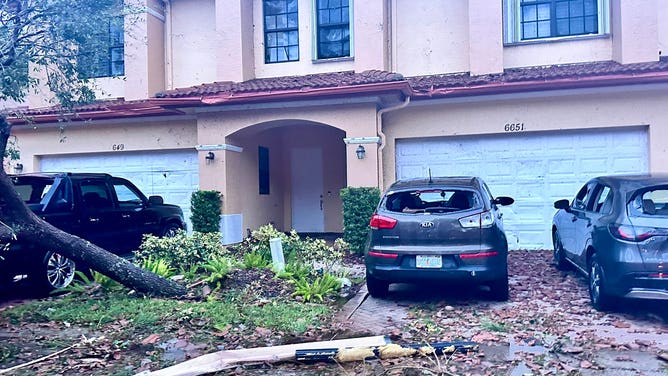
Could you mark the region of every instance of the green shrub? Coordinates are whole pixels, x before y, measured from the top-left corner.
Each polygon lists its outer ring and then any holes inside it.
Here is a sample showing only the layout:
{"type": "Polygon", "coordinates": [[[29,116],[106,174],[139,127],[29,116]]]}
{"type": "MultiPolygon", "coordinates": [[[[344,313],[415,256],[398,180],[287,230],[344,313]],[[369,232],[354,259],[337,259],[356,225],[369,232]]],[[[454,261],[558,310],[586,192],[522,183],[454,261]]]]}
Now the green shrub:
{"type": "Polygon", "coordinates": [[[195,266],[203,264],[214,256],[223,256],[227,254],[226,248],[222,247],[220,233],[203,233],[195,232],[190,236],[184,231],[179,231],[176,236],[167,238],[149,235],[145,235],[139,250],[135,252],[135,256],[140,264],[145,259],[152,257],[162,259],[172,268],[179,270],[188,270],[195,266]]]}
{"type": "Polygon", "coordinates": [[[221,193],[214,190],[202,190],[191,193],[191,210],[192,214],[190,218],[195,232],[210,233],[219,232],[220,225],[221,205],[221,193]]]}
{"type": "Polygon", "coordinates": [[[358,253],[362,252],[368,235],[369,221],[376,208],[380,199],[380,192],[378,188],[372,187],[348,187],[341,190],[341,195],[343,206],[344,240],[350,244],[350,249],[358,253]]]}
{"type": "Polygon", "coordinates": [[[308,302],[314,299],[316,299],[321,302],[323,301],[324,297],[337,291],[340,287],[340,281],[335,277],[329,273],[325,273],[321,277],[317,277],[311,284],[307,279],[301,278],[295,282],[295,289],[294,296],[302,296],[305,302],[308,302]]]}
{"type": "Polygon", "coordinates": [[[322,239],[313,239],[307,238],[299,243],[294,256],[295,261],[299,262],[311,267],[316,270],[321,270],[327,273],[334,273],[335,266],[343,259],[343,252],[335,248],[330,246],[322,239]]]}

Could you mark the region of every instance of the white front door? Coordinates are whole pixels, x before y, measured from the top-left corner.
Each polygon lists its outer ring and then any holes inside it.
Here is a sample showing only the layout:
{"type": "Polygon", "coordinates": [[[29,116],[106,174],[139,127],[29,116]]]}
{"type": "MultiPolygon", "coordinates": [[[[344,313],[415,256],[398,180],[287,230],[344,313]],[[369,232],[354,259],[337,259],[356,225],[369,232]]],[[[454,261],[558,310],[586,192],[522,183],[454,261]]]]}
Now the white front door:
{"type": "Polygon", "coordinates": [[[296,148],[291,150],[292,218],[292,228],[299,232],[324,232],[323,189],[323,166],[322,149],[317,147],[310,148],[296,148]]]}

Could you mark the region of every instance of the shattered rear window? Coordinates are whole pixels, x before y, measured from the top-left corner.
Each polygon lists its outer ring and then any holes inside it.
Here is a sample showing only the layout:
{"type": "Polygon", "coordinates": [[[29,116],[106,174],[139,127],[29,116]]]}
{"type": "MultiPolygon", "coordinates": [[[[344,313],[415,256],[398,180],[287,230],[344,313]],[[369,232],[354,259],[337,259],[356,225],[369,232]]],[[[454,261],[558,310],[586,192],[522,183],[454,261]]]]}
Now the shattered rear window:
{"type": "Polygon", "coordinates": [[[645,215],[668,216],[668,187],[660,187],[662,188],[651,189],[643,192],[635,196],[635,198],[631,201],[630,205],[632,213],[640,213],[645,215]]]}
{"type": "Polygon", "coordinates": [[[431,189],[427,190],[418,190],[395,192],[389,193],[385,201],[385,208],[390,211],[394,212],[409,213],[419,213],[430,212],[443,213],[461,211],[481,207],[481,202],[478,194],[474,191],[462,189],[431,189]]]}

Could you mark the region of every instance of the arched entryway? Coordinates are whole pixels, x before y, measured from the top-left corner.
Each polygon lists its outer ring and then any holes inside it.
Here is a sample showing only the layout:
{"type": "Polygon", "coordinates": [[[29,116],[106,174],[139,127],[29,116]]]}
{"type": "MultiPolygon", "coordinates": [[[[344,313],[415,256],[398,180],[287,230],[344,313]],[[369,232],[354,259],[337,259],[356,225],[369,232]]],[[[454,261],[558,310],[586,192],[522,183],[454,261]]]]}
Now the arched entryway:
{"type": "Polygon", "coordinates": [[[242,213],[244,230],[249,231],[269,222],[282,231],[294,229],[302,233],[319,233],[342,232],[342,205],[339,191],[346,186],[346,157],[345,132],[329,125],[301,120],[277,120],[250,126],[228,135],[225,142],[243,149],[237,153],[227,153],[224,211],[228,213],[242,213]]]}

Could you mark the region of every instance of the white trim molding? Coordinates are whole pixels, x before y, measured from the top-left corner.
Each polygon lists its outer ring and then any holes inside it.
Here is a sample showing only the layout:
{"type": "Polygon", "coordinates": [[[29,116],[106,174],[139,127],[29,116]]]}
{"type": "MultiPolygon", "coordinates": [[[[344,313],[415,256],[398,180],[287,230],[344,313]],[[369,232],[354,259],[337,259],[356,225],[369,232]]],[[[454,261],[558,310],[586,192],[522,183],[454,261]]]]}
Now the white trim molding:
{"type": "Polygon", "coordinates": [[[244,150],[243,149],[242,147],[226,144],[199,144],[201,145],[196,145],[195,148],[198,151],[211,151],[218,150],[231,151],[240,153],[244,150]]]}
{"type": "Polygon", "coordinates": [[[353,138],[344,138],[343,140],[345,144],[380,144],[380,137],[357,137],[353,138]]]}

